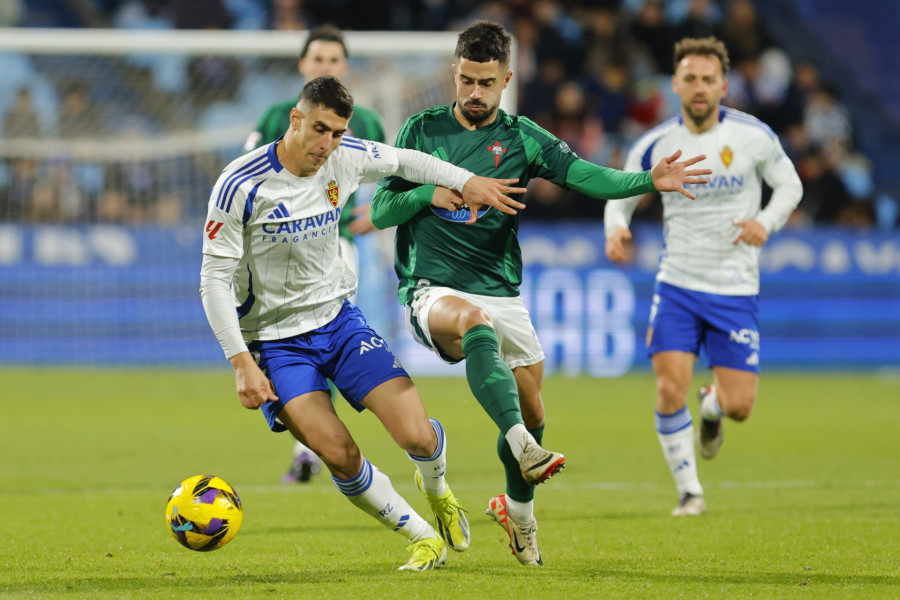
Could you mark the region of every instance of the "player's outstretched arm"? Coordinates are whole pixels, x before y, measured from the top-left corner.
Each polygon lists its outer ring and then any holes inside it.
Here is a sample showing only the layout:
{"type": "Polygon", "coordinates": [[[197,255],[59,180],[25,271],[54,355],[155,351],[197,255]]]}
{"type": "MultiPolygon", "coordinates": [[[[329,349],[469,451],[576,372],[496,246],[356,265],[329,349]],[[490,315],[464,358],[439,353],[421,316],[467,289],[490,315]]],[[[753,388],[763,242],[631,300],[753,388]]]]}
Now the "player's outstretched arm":
{"type": "Polygon", "coordinates": [[[683,152],[678,150],[672,155],[661,159],[651,170],[651,175],[654,186],[658,191],[676,191],[691,199],[696,199],[695,195],[687,190],[683,185],[688,184],[695,185],[709,182],[704,176],[712,173],[711,169],[687,169],[695,164],[706,159],[706,155],[700,155],[676,163],[683,152]]]}
{"type": "Polygon", "coordinates": [[[470,217],[465,224],[472,224],[476,222],[479,209],[488,206],[496,207],[499,211],[512,215],[517,214],[517,209],[521,210],[525,208],[524,204],[506,195],[509,194],[525,194],[526,188],[514,187],[510,186],[518,181],[518,179],[495,179],[478,176],[473,176],[464,186],[462,192],[462,198],[471,213],[470,217]]]}

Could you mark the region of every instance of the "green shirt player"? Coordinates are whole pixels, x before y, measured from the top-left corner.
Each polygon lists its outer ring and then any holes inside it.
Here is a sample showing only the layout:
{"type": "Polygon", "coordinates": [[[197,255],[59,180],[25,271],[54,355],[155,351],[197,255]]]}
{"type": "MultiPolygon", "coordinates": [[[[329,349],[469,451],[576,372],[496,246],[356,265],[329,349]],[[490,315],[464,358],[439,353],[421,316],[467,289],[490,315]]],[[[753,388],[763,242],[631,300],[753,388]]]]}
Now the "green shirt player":
{"type": "MultiPolygon", "coordinates": [[[[399,280],[399,300],[405,305],[410,328],[419,343],[433,350],[446,362],[466,361],[466,375],[473,394],[499,428],[498,452],[506,471],[506,493],[491,498],[487,512],[506,530],[514,556],[524,565],[542,565],[537,543],[533,506],[534,484],[544,481],[565,465],[564,456],[540,447],[544,429],[544,410],[541,397],[544,355],[518,290],[522,279],[522,260],[517,234],[520,214],[506,215],[491,209],[473,214],[457,195],[455,211],[430,209],[431,199],[456,193],[441,187],[417,185],[395,177],[381,181],[372,203],[371,218],[378,229],[397,225],[395,267],[399,280]]],[[[577,157],[564,143],[526,118],[509,114],[499,109],[501,94],[510,81],[509,60],[510,37],[500,25],[481,21],[464,30],[458,38],[453,69],[457,98],[454,104],[432,108],[410,117],[399,132],[395,146],[425,151],[479,174],[518,180],[523,188],[532,177],[541,177],[596,198],[618,199],[657,190],[677,191],[693,199],[683,184],[703,183],[708,170],[685,170],[705,156],[677,163],[680,151],[660,161],[651,171],[628,173],[594,165],[577,157]]]]}
{"type": "MultiPolygon", "coordinates": [[[[348,73],[348,52],[342,32],[332,25],[323,25],[310,30],[298,61],[298,69],[306,82],[324,76],[331,76],[341,79],[348,73]]],[[[273,142],[284,134],[290,126],[291,109],[296,106],[297,99],[293,98],[270,106],[259,119],[254,130],[245,143],[244,150],[248,151],[273,142]]],[[[355,208],[355,194],[350,196],[339,222],[341,252],[358,273],[359,262],[357,250],[353,242],[353,236],[366,234],[374,230],[366,207],[355,208]]],[[[384,127],[378,114],[370,109],[355,104],[347,132],[357,138],[379,142],[385,142],[384,127]]],[[[320,470],[320,462],[314,453],[298,441],[294,447],[292,465],[282,479],[285,483],[296,482],[306,482],[320,470]]]]}

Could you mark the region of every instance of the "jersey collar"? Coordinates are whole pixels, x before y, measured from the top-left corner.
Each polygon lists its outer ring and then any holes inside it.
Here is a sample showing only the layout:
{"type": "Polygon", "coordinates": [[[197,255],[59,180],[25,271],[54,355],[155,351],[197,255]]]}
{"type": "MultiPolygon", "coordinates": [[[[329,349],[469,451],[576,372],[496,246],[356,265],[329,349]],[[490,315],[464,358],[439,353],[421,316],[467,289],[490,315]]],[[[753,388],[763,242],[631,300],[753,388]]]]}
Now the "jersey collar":
{"type": "Polygon", "coordinates": [[[284,168],[278,159],[276,153],[276,147],[279,141],[283,140],[284,133],[273,142],[269,145],[266,152],[270,163],[273,169],[276,173],[281,172],[284,168]]]}

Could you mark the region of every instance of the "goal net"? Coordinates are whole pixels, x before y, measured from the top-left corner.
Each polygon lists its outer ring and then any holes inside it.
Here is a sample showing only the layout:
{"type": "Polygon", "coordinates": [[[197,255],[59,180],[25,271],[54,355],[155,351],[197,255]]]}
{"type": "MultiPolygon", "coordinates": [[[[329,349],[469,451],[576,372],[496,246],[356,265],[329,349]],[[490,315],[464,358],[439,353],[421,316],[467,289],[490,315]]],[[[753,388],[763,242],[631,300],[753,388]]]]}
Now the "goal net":
{"type": "MultiPolygon", "coordinates": [[[[304,32],[265,32],[0,29],[0,114],[3,120],[0,141],[0,364],[204,364],[222,362],[221,352],[207,325],[198,294],[201,235],[209,191],[224,166],[242,153],[242,146],[262,112],[271,104],[297,97],[302,84],[296,65],[304,32]]],[[[430,106],[451,102],[454,96],[450,66],[456,39],[455,33],[346,33],[351,59],[347,84],[357,102],[381,113],[390,142],[407,116],[430,106]]],[[[378,257],[386,252],[365,252],[362,278],[381,283],[372,311],[394,325],[396,304],[388,263],[378,257]]],[[[515,108],[515,90],[507,90],[504,108],[515,108]]]]}

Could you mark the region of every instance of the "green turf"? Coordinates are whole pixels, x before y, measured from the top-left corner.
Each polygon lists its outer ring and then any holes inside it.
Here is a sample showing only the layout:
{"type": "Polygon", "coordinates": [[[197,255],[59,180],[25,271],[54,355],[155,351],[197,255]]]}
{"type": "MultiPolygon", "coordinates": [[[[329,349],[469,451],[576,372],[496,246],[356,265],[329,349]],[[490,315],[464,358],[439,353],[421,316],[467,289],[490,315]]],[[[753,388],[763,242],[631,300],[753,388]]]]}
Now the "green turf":
{"type": "MultiPolygon", "coordinates": [[[[679,519],[668,516],[677,499],[652,426],[652,378],[646,374],[610,380],[548,378],[544,394],[548,419],[545,446],[566,452],[570,467],[538,491],[537,515],[544,568],[524,568],[510,555],[503,532],[482,514],[490,496],[503,491],[493,426],[469,394],[464,379],[422,379],[418,382],[430,414],[443,421],[449,437],[449,482],[469,512],[474,544],[464,555],[451,554],[445,569],[427,573],[396,573],[405,558],[404,541],[357,510],[322,476],[307,486],[277,483],[290,458],[290,439],[268,432],[261,417],[239,406],[230,369],[213,372],[38,370],[0,370],[0,597],[129,598],[484,598],[899,598],[900,587],[900,380],[860,375],[763,375],[756,411],[747,424],[726,424],[726,440],[719,458],[699,466],[709,509],[704,517],[679,519]],[[236,487],[244,503],[243,528],[227,547],[212,553],[194,553],[179,546],[167,531],[162,514],[168,494],[183,477],[203,473],[218,474],[236,487]]],[[[369,414],[357,415],[342,404],[339,409],[367,456],[391,477],[397,487],[422,514],[427,510],[413,483],[413,466],[369,414]]]]}

